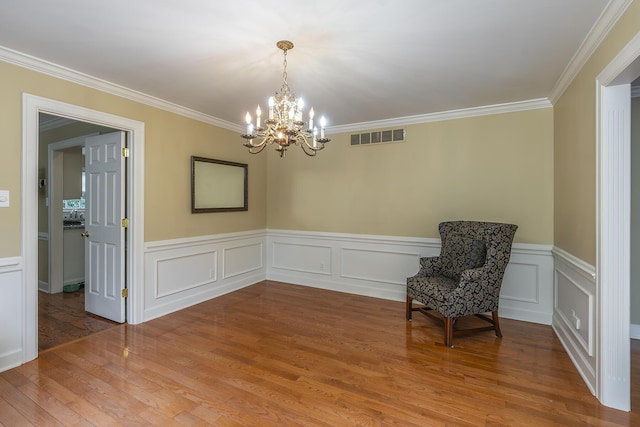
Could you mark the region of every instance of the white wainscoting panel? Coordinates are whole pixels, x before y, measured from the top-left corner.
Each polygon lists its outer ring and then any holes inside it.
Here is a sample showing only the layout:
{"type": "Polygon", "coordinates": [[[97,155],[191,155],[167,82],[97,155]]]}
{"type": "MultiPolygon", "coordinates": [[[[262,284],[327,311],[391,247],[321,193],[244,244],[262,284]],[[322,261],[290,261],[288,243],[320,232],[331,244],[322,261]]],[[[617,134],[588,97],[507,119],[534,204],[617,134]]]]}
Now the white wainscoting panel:
{"type": "Polygon", "coordinates": [[[332,275],[332,266],[331,262],[332,256],[332,247],[327,245],[319,244],[312,242],[305,244],[296,244],[284,241],[281,242],[275,241],[270,245],[271,251],[271,265],[275,268],[282,270],[287,270],[295,272],[310,273],[325,275],[332,275]]]}
{"type": "Polygon", "coordinates": [[[145,280],[144,321],[149,320],[190,306],[264,280],[266,276],[265,267],[265,232],[261,231],[243,232],[145,243],[145,280]]]}
{"type": "MultiPolygon", "coordinates": [[[[267,279],[393,300],[402,301],[406,298],[406,278],[418,273],[419,258],[423,256],[437,256],[440,251],[440,240],[436,239],[293,231],[289,230],[267,230],[267,279]]],[[[550,245],[514,244],[510,263],[505,274],[501,296],[500,309],[501,317],[546,324],[551,324],[553,309],[553,262],[550,245]]]]}
{"type": "Polygon", "coordinates": [[[264,241],[261,240],[260,242],[232,247],[223,248],[223,278],[226,279],[252,272],[262,270],[264,265],[263,261],[265,257],[263,253],[264,249],[264,241]]]}
{"type": "Polygon", "coordinates": [[[505,271],[500,297],[500,316],[508,318],[550,325],[552,320],[553,306],[553,259],[551,255],[551,246],[513,243],[509,265],[505,271]]]}
{"type": "Polygon", "coordinates": [[[203,252],[197,253],[186,254],[179,256],[170,256],[166,258],[157,258],[155,264],[156,269],[155,276],[157,278],[154,298],[158,299],[216,282],[217,251],[213,250],[203,252]]]}
{"type": "Polygon", "coordinates": [[[596,335],[597,331],[595,322],[596,306],[596,291],[595,268],[561,249],[553,248],[554,266],[554,309],[552,326],[567,352],[593,394],[595,393],[596,383],[596,335]]]}
{"type": "Polygon", "coordinates": [[[0,361],[0,372],[16,367],[22,363],[23,355],[23,348],[22,344],[23,336],[23,311],[24,305],[23,298],[24,294],[23,271],[22,261],[21,257],[14,257],[10,258],[0,258],[0,326],[0,361]]]}

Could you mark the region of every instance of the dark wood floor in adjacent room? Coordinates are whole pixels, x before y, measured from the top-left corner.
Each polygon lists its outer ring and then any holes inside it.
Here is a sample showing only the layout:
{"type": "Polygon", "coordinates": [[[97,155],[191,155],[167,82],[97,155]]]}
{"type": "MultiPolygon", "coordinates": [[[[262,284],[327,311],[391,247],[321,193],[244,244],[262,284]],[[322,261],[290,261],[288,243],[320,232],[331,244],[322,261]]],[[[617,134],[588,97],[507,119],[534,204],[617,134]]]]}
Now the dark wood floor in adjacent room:
{"type": "MultiPolygon", "coordinates": [[[[560,426],[593,425],[624,426],[640,425],[640,415],[603,408],[588,390],[550,327],[503,319],[503,340],[488,333],[454,339],[455,348],[443,347],[441,330],[422,315],[407,323],[401,303],[267,281],[140,325],[121,325],[43,352],[37,360],[0,374],[0,423],[7,425],[105,425],[338,426],[466,426],[560,426]]],[[[640,348],[634,340],[634,386],[638,383],[640,348]]],[[[640,404],[638,389],[634,389],[634,408],[640,404]]]]}
{"type": "Polygon", "coordinates": [[[43,292],[38,292],[38,349],[42,351],[118,325],[116,322],[86,312],[84,308],[84,289],[75,292],[50,294],[43,292]]]}

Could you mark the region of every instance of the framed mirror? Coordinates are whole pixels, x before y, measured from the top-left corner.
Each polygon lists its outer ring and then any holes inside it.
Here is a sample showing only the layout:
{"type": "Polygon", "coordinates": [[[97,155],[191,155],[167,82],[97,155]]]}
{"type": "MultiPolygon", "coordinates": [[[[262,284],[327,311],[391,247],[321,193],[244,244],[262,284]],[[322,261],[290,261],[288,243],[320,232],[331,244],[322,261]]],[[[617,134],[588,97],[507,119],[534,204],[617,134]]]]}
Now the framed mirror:
{"type": "Polygon", "coordinates": [[[248,164],[191,156],[191,213],[242,211],[248,211],[248,164]]]}

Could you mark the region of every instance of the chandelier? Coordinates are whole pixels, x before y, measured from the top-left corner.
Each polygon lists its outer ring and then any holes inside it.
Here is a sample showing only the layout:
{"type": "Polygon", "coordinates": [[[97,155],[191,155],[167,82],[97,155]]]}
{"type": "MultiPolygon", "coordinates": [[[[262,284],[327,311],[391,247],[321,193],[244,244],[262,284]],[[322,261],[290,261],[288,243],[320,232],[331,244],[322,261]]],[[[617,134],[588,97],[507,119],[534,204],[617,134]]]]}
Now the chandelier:
{"type": "Polygon", "coordinates": [[[310,109],[308,115],[308,126],[302,119],[304,104],[302,99],[297,99],[295,94],[291,92],[287,82],[287,52],[295,46],[289,41],[283,40],[277,42],[276,46],[284,52],[283,69],[283,83],[280,91],[268,99],[268,118],[263,122],[266,127],[262,127],[261,118],[262,111],[259,105],[256,110],[256,119],[254,127],[250,113],[246,113],[246,133],[240,135],[247,141],[243,145],[248,148],[251,154],[258,154],[267,146],[273,144],[281,157],[285,157],[287,149],[292,145],[300,146],[306,155],[315,156],[318,151],[323,149],[326,143],[330,141],[325,135],[326,120],[323,116],[320,120],[320,130],[313,126],[314,110],[310,109]]]}

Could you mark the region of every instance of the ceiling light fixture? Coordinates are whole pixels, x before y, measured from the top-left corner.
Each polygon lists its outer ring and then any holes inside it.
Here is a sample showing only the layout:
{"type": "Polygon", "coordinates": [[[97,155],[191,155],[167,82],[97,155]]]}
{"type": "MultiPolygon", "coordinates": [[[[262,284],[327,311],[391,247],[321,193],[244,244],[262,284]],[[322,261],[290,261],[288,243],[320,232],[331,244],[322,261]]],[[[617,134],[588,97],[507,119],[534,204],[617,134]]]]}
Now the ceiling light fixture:
{"type": "Polygon", "coordinates": [[[261,117],[262,111],[259,105],[256,110],[256,119],[254,127],[250,113],[246,113],[246,132],[240,136],[246,140],[245,145],[253,155],[261,152],[267,145],[276,144],[275,150],[279,152],[280,157],[285,157],[288,147],[292,145],[300,146],[305,153],[310,156],[315,156],[318,151],[323,149],[326,143],[330,141],[325,135],[326,120],[323,116],[320,120],[320,130],[313,126],[314,111],[311,107],[308,115],[309,119],[308,126],[302,119],[304,104],[302,99],[297,99],[295,94],[291,92],[287,82],[287,51],[294,47],[293,42],[283,40],[277,42],[276,46],[284,52],[283,69],[283,84],[280,91],[268,99],[268,119],[264,120],[265,128],[261,127],[261,117]]]}

